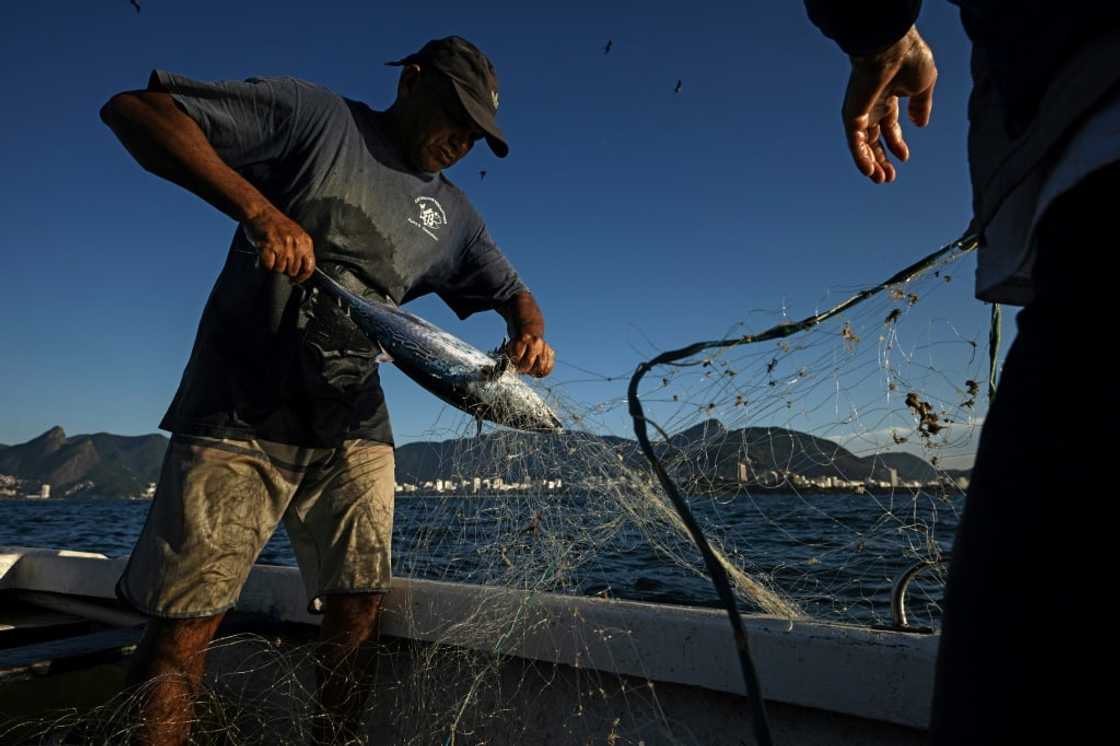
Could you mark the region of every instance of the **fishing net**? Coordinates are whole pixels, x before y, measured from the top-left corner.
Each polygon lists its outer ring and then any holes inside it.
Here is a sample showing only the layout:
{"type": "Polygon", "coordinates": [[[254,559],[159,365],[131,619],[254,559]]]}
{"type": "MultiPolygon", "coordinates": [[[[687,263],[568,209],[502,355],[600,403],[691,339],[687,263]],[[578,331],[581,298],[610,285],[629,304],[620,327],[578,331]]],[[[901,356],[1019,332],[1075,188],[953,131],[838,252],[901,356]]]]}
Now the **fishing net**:
{"type": "MultiPolygon", "coordinates": [[[[554,665],[522,661],[512,672],[507,658],[550,621],[545,602],[553,594],[715,607],[721,603],[687,520],[702,532],[741,612],[867,625],[931,630],[939,625],[945,566],[989,396],[993,354],[989,308],[944,300],[955,283],[970,283],[971,239],[962,239],[897,274],[860,288],[829,290],[817,308],[750,311],[720,338],[650,357],[626,390],[627,378],[561,365],[551,381],[535,385],[567,426],[562,434],[531,434],[484,426],[448,410],[422,441],[398,448],[394,576],[486,586],[491,589],[420,643],[384,641],[370,717],[385,744],[526,743],[533,725],[509,703],[549,687],[568,688],[570,711],[550,713],[571,743],[705,743],[704,738],[672,721],[650,682],[587,669],[559,673],[554,665]],[[575,395],[590,380],[613,390],[610,398],[590,404],[575,395]],[[891,591],[908,570],[914,577],[905,600],[905,620],[891,591]],[[666,487],[677,490],[691,518],[683,518],[666,487]],[[648,453],[634,440],[636,423],[648,435],[648,453]]],[[[301,742],[300,716],[315,698],[303,647],[284,653],[266,640],[255,640],[223,677],[209,679],[211,690],[232,693],[241,679],[293,703],[275,718],[244,689],[223,706],[238,711],[218,718],[230,743],[301,742]],[[274,727],[269,741],[244,724],[247,714],[274,727]]],[[[601,627],[587,646],[610,639],[625,647],[628,629],[601,627]]],[[[268,550],[283,556],[284,537],[278,535],[268,550]]]]}
{"type": "MultiPolygon", "coordinates": [[[[959,241],[882,284],[852,293],[834,293],[825,311],[796,319],[790,312],[756,313],[719,340],[680,350],[672,361],[649,363],[635,391],[651,433],[652,453],[681,492],[731,580],[744,611],[875,625],[891,625],[890,590],[902,573],[919,562],[930,565],[930,575],[912,587],[908,610],[913,627],[938,625],[939,566],[950,546],[989,394],[989,311],[978,302],[965,322],[949,320],[938,304],[939,291],[951,283],[973,244],[959,241]]],[[[718,603],[696,546],[633,435],[630,402],[621,396],[592,407],[568,399],[563,381],[542,388],[571,430],[563,434],[530,434],[488,428],[475,437],[470,421],[431,434],[431,443],[413,444],[398,454],[398,527],[395,564],[397,574],[538,591],[705,605],[718,603]]]]}

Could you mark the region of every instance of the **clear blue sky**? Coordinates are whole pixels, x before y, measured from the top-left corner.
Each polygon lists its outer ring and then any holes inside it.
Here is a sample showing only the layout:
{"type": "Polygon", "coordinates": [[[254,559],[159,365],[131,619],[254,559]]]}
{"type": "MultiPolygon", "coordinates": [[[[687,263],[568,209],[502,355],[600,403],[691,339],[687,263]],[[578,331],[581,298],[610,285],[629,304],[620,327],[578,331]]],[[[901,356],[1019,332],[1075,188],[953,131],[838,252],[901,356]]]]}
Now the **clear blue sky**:
{"type": "MultiPolygon", "coordinates": [[[[513,149],[504,161],[479,148],[447,174],[466,190],[541,303],[559,360],[554,380],[585,378],[575,367],[626,374],[653,350],[718,336],[753,309],[787,307],[795,318],[811,313],[829,288],[860,286],[879,279],[960,233],[971,215],[965,149],[968,46],[953,5],[929,1],[918,24],[937,54],[940,76],[931,127],[907,132],[913,156],[893,186],[874,186],[855,173],[842,143],[838,112],[847,70],[845,57],[807,21],[801,2],[613,2],[536,4],[143,0],[139,15],[126,0],[69,0],[47,3],[10,3],[3,13],[0,73],[7,100],[0,122],[3,285],[0,308],[0,443],[20,443],[57,424],[72,434],[103,431],[133,435],[155,431],[188,357],[200,311],[223,260],[233,223],[193,196],[140,170],[98,118],[98,108],[116,91],[143,87],[151,68],[162,67],[204,80],[290,73],[382,109],[391,103],[398,71],[381,64],[415,50],[430,38],[460,33],[491,55],[503,86],[500,120],[513,149]]],[[[391,368],[383,374],[399,442],[422,436],[441,416],[442,405],[391,368]]],[[[496,346],[504,330],[496,314],[482,314],[462,324],[434,296],[412,303],[412,310],[484,348],[496,346]]],[[[971,265],[942,297],[944,316],[975,328],[979,305],[971,299],[971,265]]],[[[589,403],[625,393],[620,382],[566,390],[589,403]]]]}

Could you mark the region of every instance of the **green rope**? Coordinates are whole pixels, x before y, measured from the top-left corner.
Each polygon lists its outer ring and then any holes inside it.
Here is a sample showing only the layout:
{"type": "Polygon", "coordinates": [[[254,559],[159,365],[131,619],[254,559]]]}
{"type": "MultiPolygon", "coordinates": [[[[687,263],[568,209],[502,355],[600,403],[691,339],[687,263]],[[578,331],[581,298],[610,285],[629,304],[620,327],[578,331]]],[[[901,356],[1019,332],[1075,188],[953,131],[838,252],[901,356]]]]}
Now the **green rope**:
{"type": "Polygon", "coordinates": [[[630,380],[628,391],[629,409],[639,446],[654,470],[663,488],[677,511],[704,560],[712,583],[729,617],[747,694],[751,702],[756,743],[766,746],[773,742],[757,671],[750,651],[748,638],[725,570],[713,553],[699,524],[695,519],[675,483],[661,463],[648,438],[647,424],[652,425],[665,436],[664,431],[651,420],[646,419],[638,391],[643,376],[658,365],[688,365],[679,361],[709,349],[731,347],[787,337],[815,326],[895,285],[904,284],[929,270],[953,252],[967,253],[976,249],[979,242],[976,234],[967,233],[963,236],[893,275],[885,281],[860,291],[832,308],[794,323],[783,322],[757,335],[746,335],[732,339],[700,341],[682,348],[665,352],[639,365],[630,380]]]}

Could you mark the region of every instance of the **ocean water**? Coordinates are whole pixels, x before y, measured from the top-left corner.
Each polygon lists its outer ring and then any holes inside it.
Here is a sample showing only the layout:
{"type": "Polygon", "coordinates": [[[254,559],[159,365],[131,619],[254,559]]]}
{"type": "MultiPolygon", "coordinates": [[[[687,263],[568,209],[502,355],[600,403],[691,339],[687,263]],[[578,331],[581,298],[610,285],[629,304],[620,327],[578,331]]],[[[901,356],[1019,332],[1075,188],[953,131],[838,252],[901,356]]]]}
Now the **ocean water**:
{"type": "MultiPolygon", "coordinates": [[[[543,511],[540,497],[398,497],[394,530],[394,575],[468,582],[490,582],[503,568],[536,561],[543,573],[555,573],[556,546],[564,547],[564,592],[655,602],[705,606],[718,606],[712,583],[701,572],[698,550],[668,534],[650,539],[625,522],[605,531],[612,519],[601,502],[571,496],[555,499],[543,511]],[[683,562],[674,561],[658,548],[669,546],[683,562]]],[[[690,507],[740,565],[818,618],[863,624],[889,624],[889,593],[896,578],[916,562],[950,548],[962,503],[926,495],[781,495],[770,493],[732,498],[692,498],[690,507]]],[[[119,558],[128,555],[141,529],[150,504],[146,501],[107,500],[0,500],[0,544],[92,551],[119,558]]],[[[935,569],[913,584],[907,605],[911,624],[938,626],[943,575],[935,569]]],[[[286,534],[280,527],[260,555],[258,563],[296,565],[286,534]]]]}

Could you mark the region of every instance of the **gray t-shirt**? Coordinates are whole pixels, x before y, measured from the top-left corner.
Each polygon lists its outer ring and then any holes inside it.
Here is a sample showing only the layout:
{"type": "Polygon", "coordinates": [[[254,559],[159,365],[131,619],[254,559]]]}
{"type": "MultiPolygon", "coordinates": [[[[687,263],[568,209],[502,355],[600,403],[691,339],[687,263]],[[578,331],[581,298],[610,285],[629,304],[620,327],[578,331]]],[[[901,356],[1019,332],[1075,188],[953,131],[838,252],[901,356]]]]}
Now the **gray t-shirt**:
{"type": "MultiPolygon", "coordinates": [[[[318,266],[368,297],[388,297],[399,304],[435,291],[460,317],[499,306],[525,288],[464,194],[442,175],[414,171],[403,162],[388,131],[385,115],[313,84],[290,78],[251,78],[245,81],[201,82],[157,70],[152,76],[200,126],[220,157],[312,236],[318,266]]],[[[239,228],[201,318],[194,347],[177,393],[160,427],[175,432],[227,437],[250,437],[311,447],[334,447],[345,439],[362,438],[392,443],[392,434],[375,358],[377,349],[333,302],[258,266],[256,254],[239,228]]]]}

